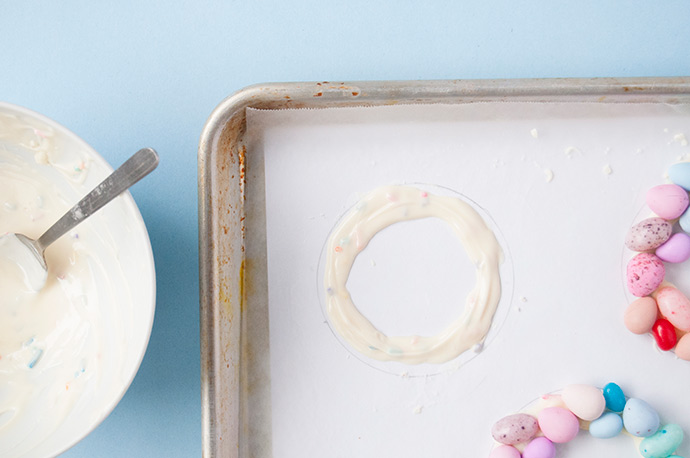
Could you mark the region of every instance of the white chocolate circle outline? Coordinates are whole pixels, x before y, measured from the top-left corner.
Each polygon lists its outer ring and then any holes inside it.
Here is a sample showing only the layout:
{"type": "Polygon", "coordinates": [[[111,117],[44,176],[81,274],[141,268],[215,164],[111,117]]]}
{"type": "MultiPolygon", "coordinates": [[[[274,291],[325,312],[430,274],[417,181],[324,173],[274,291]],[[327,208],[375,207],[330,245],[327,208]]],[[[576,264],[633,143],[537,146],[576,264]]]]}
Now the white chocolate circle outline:
{"type": "Polygon", "coordinates": [[[407,364],[444,363],[457,357],[474,345],[483,341],[489,330],[501,296],[501,281],[499,267],[503,260],[503,252],[493,232],[473,207],[459,198],[434,195],[420,189],[408,186],[386,186],[375,189],[361,200],[337,225],[327,241],[324,280],[326,309],[330,322],[336,332],[361,354],[382,361],[395,361],[407,364]],[[462,315],[435,336],[386,336],[361,314],[353,302],[346,285],[352,267],[357,256],[378,232],[397,222],[419,219],[428,217],[437,217],[447,222],[459,238],[471,261],[475,265],[477,278],[473,290],[467,295],[462,315]]]}

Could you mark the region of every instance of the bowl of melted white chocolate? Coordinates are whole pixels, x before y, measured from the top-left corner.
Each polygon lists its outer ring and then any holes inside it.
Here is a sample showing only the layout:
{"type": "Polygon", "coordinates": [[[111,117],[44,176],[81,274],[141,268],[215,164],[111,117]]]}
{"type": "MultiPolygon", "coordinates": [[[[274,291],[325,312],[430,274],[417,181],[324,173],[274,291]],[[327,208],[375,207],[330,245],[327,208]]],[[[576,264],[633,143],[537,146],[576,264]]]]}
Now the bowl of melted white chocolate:
{"type": "MultiPolygon", "coordinates": [[[[0,457],[50,457],[65,451],[92,431],[114,408],[127,390],[139,367],[149,340],[155,307],[155,275],[151,246],[143,220],[130,194],[124,193],[93,216],[59,239],[45,251],[49,275],[41,291],[32,291],[23,280],[21,269],[13,262],[0,256],[0,457]]],[[[113,170],[92,148],[74,134],[51,120],[22,108],[0,102],[0,234],[19,233],[36,238],[113,170]]]]}

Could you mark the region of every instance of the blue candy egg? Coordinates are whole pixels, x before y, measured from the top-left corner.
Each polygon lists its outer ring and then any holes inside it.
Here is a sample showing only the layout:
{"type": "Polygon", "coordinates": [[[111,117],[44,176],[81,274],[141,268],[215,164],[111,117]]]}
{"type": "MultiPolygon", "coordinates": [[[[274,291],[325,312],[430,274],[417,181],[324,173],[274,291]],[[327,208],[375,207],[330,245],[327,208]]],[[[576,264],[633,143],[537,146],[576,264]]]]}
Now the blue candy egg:
{"type": "Polygon", "coordinates": [[[686,210],[683,214],[679,219],[679,224],[685,233],[690,232],[690,210],[686,210]]]}
{"type": "Polygon", "coordinates": [[[606,385],[603,390],[603,394],[605,399],[606,404],[606,408],[614,412],[622,412],[625,407],[626,401],[625,396],[620,386],[615,383],[611,382],[606,385]]]}
{"type": "Polygon", "coordinates": [[[669,177],[674,184],[680,186],[686,190],[690,190],[690,162],[681,162],[675,164],[670,167],[668,171],[669,177]]]}
{"type": "Polygon", "coordinates": [[[646,402],[636,398],[630,398],[627,402],[623,411],[623,420],[625,428],[630,434],[639,437],[647,437],[656,433],[659,427],[659,417],[657,412],[646,402]]]}
{"type": "Polygon", "coordinates": [[[644,439],[640,444],[639,448],[640,452],[644,458],[666,458],[678,448],[682,442],[684,434],[680,426],[673,424],[668,424],[651,436],[644,439]]]}
{"type": "Polygon", "coordinates": [[[622,431],[623,425],[623,421],[618,414],[611,412],[607,412],[597,419],[591,422],[589,426],[589,432],[593,437],[605,439],[615,437],[622,431]]]}

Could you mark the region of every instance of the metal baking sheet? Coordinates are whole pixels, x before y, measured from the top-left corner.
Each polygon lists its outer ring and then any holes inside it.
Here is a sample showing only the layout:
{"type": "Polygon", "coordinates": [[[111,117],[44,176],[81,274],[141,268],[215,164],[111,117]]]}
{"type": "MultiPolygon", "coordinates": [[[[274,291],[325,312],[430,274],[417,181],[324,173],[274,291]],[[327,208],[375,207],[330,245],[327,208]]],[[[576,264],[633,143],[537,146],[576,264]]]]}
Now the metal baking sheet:
{"type": "MultiPolygon", "coordinates": [[[[621,280],[622,234],[640,213],[644,189],[661,181],[664,168],[689,152],[677,135],[690,135],[690,79],[684,78],[612,79],[273,84],[250,87],[225,100],[211,115],[201,137],[199,152],[199,189],[203,436],[204,456],[256,457],[285,456],[488,456],[491,423],[545,392],[573,382],[602,383],[620,377],[643,388],[655,386],[655,370],[680,380],[690,374],[687,365],[649,353],[649,341],[621,332],[620,318],[626,299],[621,280]],[[329,230],[358,196],[379,184],[419,182],[449,187],[485,207],[506,237],[516,278],[507,317],[495,340],[471,362],[446,376],[414,377],[366,363],[342,346],[324,323],[317,292],[319,254],[329,230]],[[592,258],[616,266],[597,278],[582,273],[592,258]],[[648,371],[636,378],[628,368],[633,354],[648,371]],[[303,239],[286,249],[277,228],[290,240],[303,239]],[[303,203],[289,208],[291,194],[303,203]],[[592,313],[602,317],[591,326],[592,313]],[[344,179],[333,178],[334,166],[344,179]],[[578,239],[587,246],[575,250],[578,239]],[[553,221],[564,226],[554,231],[553,221]]],[[[656,391],[647,395],[664,407],[669,416],[686,408],[656,391]]],[[[385,245],[369,257],[385,256],[385,245]]]]}

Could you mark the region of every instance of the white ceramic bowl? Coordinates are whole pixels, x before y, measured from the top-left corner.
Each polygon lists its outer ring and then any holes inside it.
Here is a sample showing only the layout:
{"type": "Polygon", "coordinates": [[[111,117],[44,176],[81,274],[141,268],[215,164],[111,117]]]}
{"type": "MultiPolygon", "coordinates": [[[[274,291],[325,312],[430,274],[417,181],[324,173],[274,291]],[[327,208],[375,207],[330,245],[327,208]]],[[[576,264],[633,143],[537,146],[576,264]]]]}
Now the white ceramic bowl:
{"type": "MultiPolygon", "coordinates": [[[[58,258],[70,251],[86,276],[84,281],[55,277],[45,287],[60,288],[84,287],[70,317],[57,316],[48,321],[61,329],[47,337],[42,334],[46,327],[27,319],[23,323],[38,329],[26,331],[32,336],[23,342],[11,342],[7,334],[14,335],[14,329],[4,333],[0,322],[0,457],[49,457],[61,453],[89,434],[113,410],[132,382],[144,355],[151,332],[155,307],[155,273],[151,247],[143,220],[130,194],[125,193],[84,222],[47,252],[49,268],[52,262],[56,270],[75,261],[58,258]],[[21,359],[13,349],[26,353],[39,352],[41,357],[34,367],[18,364],[21,359]]],[[[101,156],[74,134],[55,122],[29,110],[0,102],[0,166],[20,177],[45,186],[48,203],[69,208],[113,170],[101,156]]],[[[0,194],[0,236],[6,232],[22,232],[37,238],[51,223],[52,214],[15,228],[10,226],[17,216],[15,203],[17,197],[7,198],[0,194]]],[[[0,170],[0,193],[8,193],[10,180],[0,170]]],[[[0,299],[0,321],[8,313],[7,303],[0,299]]],[[[16,309],[11,319],[5,318],[5,326],[16,317],[16,309]]],[[[27,313],[28,307],[19,307],[20,313],[27,313]]],[[[37,323],[47,315],[41,314],[37,323]]]]}

